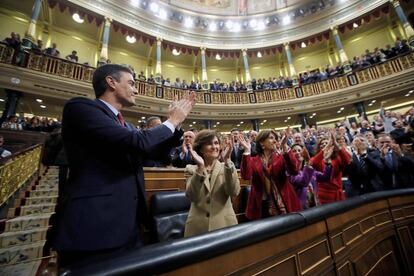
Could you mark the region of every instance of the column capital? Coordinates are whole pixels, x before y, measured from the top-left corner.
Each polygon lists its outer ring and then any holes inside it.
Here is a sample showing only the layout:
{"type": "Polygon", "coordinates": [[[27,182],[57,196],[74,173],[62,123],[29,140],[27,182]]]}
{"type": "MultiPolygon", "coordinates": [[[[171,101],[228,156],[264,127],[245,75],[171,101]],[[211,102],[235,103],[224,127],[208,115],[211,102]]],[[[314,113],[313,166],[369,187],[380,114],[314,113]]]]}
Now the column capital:
{"type": "Polygon", "coordinates": [[[247,48],[245,48],[241,49],[241,50],[244,56],[247,52],[247,48]]]}
{"type": "Polygon", "coordinates": [[[400,2],[397,0],[391,0],[389,1],[393,4],[394,8],[395,8],[399,6],[400,6],[400,2]]]}
{"type": "Polygon", "coordinates": [[[283,45],[285,49],[286,50],[290,50],[290,46],[289,48],[290,44],[290,42],[284,42],[283,45]]]}
{"type": "Polygon", "coordinates": [[[160,42],[164,40],[163,39],[162,37],[156,37],[157,42],[160,41],[160,42]]]}
{"type": "Polygon", "coordinates": [[[201,47],[200,48],[201,51],[205,51],[207,48],[203,46],[201,47]]]}
{"type": "Polygon", "coordinates": [[[333,31],[338,30],[338,26],[336,25],[332,26],[331,25],[330,30],[333,31]]]}
{"type": "Polygon", "coordinates": [[[113,20],[112,18],[107,17],[103,18],[105,19],[105,26],[110,26],[113,20]]]}

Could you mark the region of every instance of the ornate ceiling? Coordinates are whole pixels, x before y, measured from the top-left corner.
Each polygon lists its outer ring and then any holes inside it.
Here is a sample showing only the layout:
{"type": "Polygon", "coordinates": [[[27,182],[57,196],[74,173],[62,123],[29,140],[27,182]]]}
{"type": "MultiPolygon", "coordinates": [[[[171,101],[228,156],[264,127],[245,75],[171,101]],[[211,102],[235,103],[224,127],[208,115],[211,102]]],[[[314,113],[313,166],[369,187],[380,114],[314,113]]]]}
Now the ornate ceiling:
{"type": "Polygon", "coordinates": [[[210,0],[166,0],[160,1],[138,0],[69,0],[73,3],[99,14],[103,15],[134,29],[165,40],[185,45],[218,49],[262,48],[297,40],[323,32],[334,26],[340,25],[359,17],[387,3],[387,0],[316,0],[304,1],[264,0],[257,1],[243,0],[226,1],[210,0]]]}

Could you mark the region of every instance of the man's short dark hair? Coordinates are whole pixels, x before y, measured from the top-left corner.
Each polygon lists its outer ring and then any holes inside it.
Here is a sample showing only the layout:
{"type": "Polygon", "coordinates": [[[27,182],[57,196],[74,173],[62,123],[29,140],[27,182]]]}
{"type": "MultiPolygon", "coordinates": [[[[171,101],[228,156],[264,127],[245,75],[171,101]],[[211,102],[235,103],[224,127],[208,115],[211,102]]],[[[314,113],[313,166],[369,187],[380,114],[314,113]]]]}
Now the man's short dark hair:
{"type": "Polygon", "coordinates": [[[120,72],[124,72],[132,74],[132,71],[128,68],[124,66],[116,64],[106,64],[97,68],[94,73],[92,82],[95,93],[96,98],[97,98],[101,97],[108,88],[108,85],[106,79],[107,75],[113,77],[118,83],[120,80],[120,72]]]}

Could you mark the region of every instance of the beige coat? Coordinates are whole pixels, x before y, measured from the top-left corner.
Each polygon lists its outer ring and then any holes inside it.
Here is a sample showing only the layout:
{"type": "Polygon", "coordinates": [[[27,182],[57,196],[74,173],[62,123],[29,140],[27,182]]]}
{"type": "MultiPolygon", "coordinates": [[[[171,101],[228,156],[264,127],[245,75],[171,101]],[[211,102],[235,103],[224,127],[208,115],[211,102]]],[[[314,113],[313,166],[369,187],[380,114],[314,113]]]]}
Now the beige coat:
{"type": "Polygon", "coordinates": [[[186,223],[184,236],[187,237],[203,233],[217,229],[237,224],[237,219],[232,206],[231,197],[238,195],[240,188],[240,183],[238,177],[237,171],[231,160],[228,167],[223,163],[216,161],[211,176],[211,181],[205,171],[202,176],[196,172],[198,165],[187,165],[185,171],[187,178],[186,195],[192,203],[186,223]]]}

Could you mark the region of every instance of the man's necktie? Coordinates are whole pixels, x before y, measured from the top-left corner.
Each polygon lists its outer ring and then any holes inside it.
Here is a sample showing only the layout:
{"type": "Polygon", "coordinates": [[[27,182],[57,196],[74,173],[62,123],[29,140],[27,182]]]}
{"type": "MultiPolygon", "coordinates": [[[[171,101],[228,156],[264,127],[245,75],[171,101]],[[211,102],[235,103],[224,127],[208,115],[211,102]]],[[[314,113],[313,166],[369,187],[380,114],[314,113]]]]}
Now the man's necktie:
{"type": "Polygon", "coordinates": [[[119,121],[122,126],[125,126],[125,121],[121,113],[122,112],[118,112],[118,113],[117,117],[119,121]]]}

